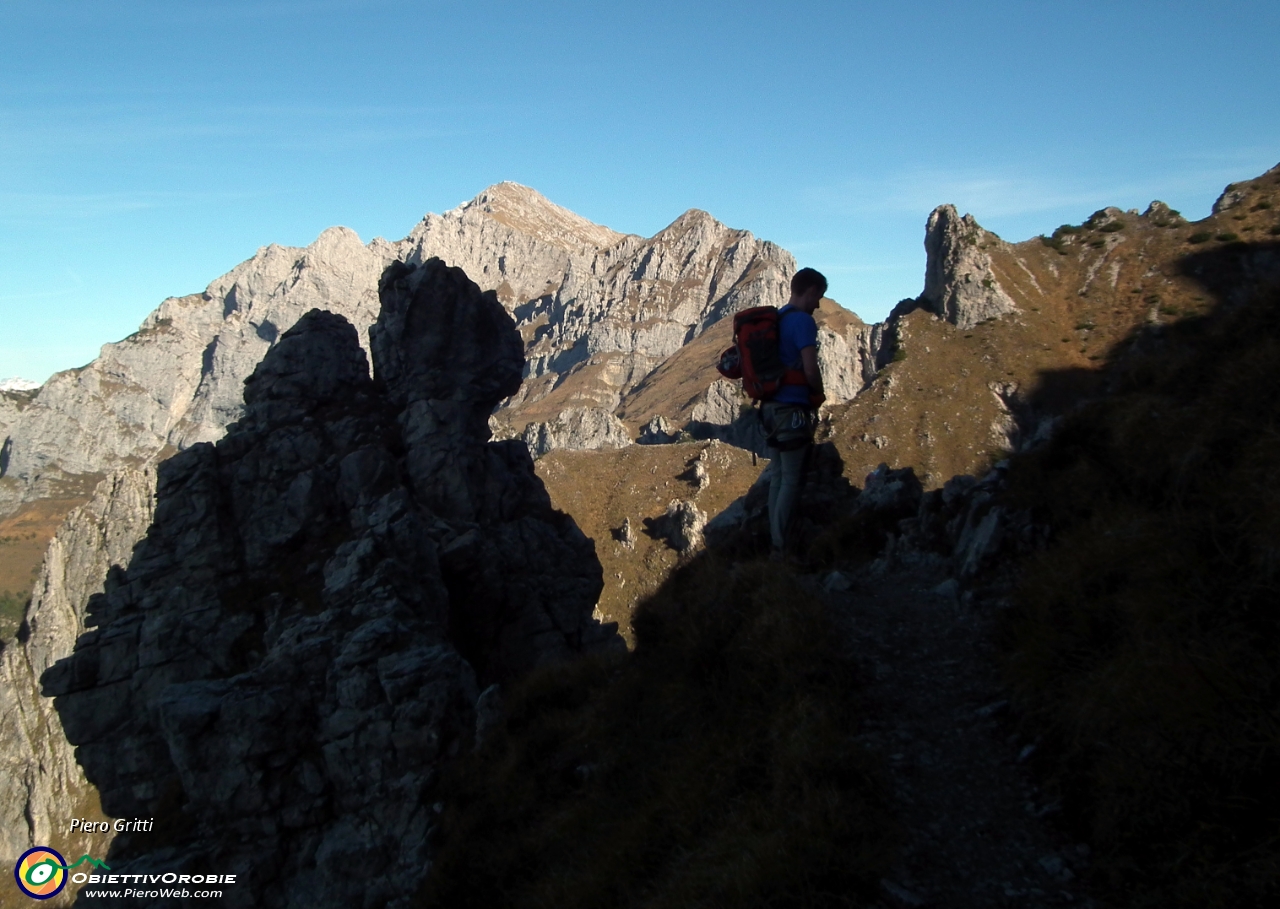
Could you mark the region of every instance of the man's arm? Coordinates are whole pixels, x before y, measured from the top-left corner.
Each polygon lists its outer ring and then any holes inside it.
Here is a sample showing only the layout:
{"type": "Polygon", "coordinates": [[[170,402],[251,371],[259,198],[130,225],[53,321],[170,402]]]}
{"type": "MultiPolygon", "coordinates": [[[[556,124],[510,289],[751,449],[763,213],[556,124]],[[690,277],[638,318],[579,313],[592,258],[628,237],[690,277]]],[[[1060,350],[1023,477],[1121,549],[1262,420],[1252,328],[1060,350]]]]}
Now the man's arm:
{"type": "Polygon", "coordinates": [[[802,368],[806,381],[812,391],[824,394],[822,379],[818,363],[816,346],[811,346],[800,349],[802,368]]]}

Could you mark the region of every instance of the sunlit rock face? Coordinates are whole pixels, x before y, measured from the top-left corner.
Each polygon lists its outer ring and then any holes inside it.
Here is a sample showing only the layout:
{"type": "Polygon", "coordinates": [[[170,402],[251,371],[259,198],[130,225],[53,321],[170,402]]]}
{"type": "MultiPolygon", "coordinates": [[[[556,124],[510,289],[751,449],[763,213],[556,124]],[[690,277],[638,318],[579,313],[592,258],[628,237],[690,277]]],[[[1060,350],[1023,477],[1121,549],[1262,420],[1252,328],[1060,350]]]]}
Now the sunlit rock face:
{"type": "Polygon", "coordinates": [[[166,299],[130,337],[107,345],[90,365],[54,375],[21,411],[0,396],[0,444],[5,445],[0,515],[22,502],[54,494],[72,478],[92,478],[219,437],[243,414],[242,385],[265,354],[302,315],[315,307],[341,314],[356,327],[362,346],[369,352],[368,330],[379,315],[378,279],[391,261],[419,264],[435,257],[464,270],[484,290],[492,290],[516,323],[526,356],[528,379],[502,407],[515,436],[529,423],[551,421],[572,408],[594,407],[613,412],[622,398],[671,354],[723,316],[749,305],[785,303],[786,282],[796,265],[788,252],[745,231],[730,229],[702,211],[689,211],[650,239],[618,233],[556,205],[528,187],[501,182],[444,215],[428,214],[403,240],[362,242],[349,228],[331,227],[304,249],[270,244],[198,293],[166,299]]]}
{"type": "Polygon", "coordinates": [[[970,328],[979,322],[1015,311],[1016,305],[998,282],[992,270],[992,260],[988,250],[1008,246],[1000,238],[982,228],[971,215],[960,216],[953,205],[941,205],[932,212],[927,222],[925,244],[927,258],[925,284],[920,300],[928,309],[961,328],[970,328]]]}
{"type": "Polygon", "coordinates": [[[156,478],[154,468],[124,468],[101,481],[91,501],[71,511],[50,543],[18,636],[0,645],[0,714],[5,734],[0,737],[0,860],[11,865],[32,846],[53,844],[77,856],[84,854],[102,855],[112,838],[110,832],[68,830],[70,819],[94,815],[97,796],[77,762],[52,701],[40,696],[38,679],[47,668],[70,653],[78,636],[84,632],[85,604],[100,591],[110,565],[127,563],[133,548],[152,522],[156,478]]]}

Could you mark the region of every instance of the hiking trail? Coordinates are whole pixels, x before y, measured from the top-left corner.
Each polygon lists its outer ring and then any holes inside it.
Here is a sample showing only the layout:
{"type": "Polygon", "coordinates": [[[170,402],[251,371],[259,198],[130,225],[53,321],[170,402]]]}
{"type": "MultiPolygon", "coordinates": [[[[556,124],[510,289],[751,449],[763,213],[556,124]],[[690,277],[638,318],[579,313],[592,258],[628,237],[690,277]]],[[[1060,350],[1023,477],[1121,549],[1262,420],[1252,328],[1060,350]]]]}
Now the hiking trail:
{"type": "Polygon", "coordinates": [[[865,669],[867,714],[857,741],[886,759],[905,836],[900,860],[881,886],[885,907],[933,907],[955,909],[1099,906],[1085,892],[1079,875],[1088,864],[1089,847],[1067,840],[1048,820],[1060,807],[1046,801],[1026,763],[1035,746],[1017,736],[996,664],[991,607],[969,596],[964,603],[949,590],[935,591],[947,574],[927,561],[921,566],[877,571],[883,564],[847,576],[851,589],[829,593],[854,655],[865,669]]]}

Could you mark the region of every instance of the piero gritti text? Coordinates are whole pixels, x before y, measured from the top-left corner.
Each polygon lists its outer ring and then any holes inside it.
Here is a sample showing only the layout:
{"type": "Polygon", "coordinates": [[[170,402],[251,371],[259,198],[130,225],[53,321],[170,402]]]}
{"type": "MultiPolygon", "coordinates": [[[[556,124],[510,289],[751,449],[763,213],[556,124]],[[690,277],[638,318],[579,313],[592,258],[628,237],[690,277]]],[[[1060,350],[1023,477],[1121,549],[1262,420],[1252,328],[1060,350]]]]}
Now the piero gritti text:
{"type": "Polygon", "coordinates": [[[96,821],[83,818],[76,818],[71,820],[69,827],[69,832],[101,833],[112,832],[152,832],[154,825],[154,819],[150,818],[121,819],[96,821]]]}

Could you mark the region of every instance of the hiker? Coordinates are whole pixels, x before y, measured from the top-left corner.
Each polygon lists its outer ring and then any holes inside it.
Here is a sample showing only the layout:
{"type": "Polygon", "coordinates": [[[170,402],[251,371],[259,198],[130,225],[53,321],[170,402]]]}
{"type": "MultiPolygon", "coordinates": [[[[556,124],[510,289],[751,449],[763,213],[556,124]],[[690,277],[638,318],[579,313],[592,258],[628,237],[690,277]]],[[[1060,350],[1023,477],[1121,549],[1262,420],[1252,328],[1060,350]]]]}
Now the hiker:
{"type": "Polygon", "coordinates": [[[784,382],[772,396],[763,402],[761,413],[773,468],[768,499],[772,550],[771,557],[778,560],[784,556],[788,528],[803,481],[805,465],[812,446],[817,408],[825,398],[817,356],[817,327],[813,315],[828,287],[827,279],[813,268],[802,268],[792,277],[790,301],[779,311],[778,351],[785,368],[802,372],[805,384],[784,382]]]}

